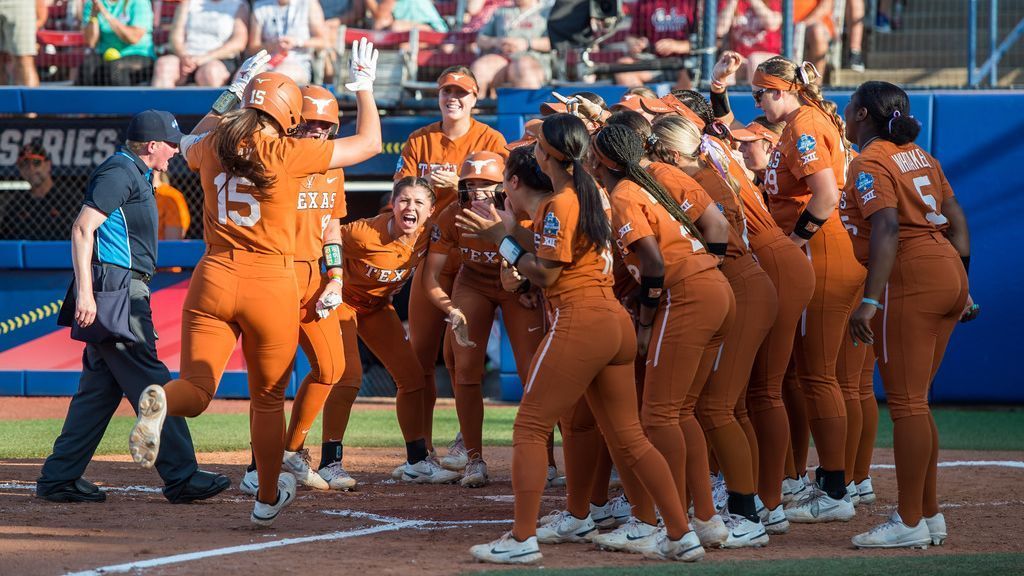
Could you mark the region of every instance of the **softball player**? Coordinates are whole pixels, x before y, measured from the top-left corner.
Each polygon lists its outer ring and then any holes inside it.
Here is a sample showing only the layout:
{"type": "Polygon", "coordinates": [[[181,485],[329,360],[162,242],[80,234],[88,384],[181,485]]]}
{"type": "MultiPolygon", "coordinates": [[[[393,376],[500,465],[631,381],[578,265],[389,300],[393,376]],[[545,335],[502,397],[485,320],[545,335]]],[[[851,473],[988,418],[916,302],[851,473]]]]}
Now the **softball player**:
{"type": "MultiPolygon", "coordinates": [[[[215,112],[200,122],[194,134],[213,126],[210,132],[182,140],[182,152],[191,169],[199,173],[205,195],[204,216],[207,252],[196,267],[183,308],[181,377],[162,387],[153,385],[143,392],[138,420],[130,436],[130,448],[135,461],[149,467],[159,450],[159,434],[166,414],[196,417],[207,408],[240,334],[247,364],[251,402],[251,432],[260,483],[251,521],[268,526],[295,496],[295,478],[290,474],[279,474],[284,450],[284,393],[298,340],[299,320],[294,260],[298,201],[303,181],[314,175],[362,161],[381,151],[379,118],[372,94],[377,54],[365,40],[353,46],[351,90],[355,91],[360,108],[356,137],[332,142],[288,137],[300,123],[302,102],[300,90],[290,78],[273,72],[256,75],[241,94],[242,109],[220,117],[215,112]]],[[[261,51],[257,64],[266,62],[261,51]]],[[[239,79],[249,78],[244,69],[239,79]]]]}
{"type": "Polygon", "coordinates": [[[404,328],[389,300],[407,283],[428,251],[429,233],[425,232],[433,208],[434,196],[430,184],[422,178],[406,177],[395,182],[391,199],[392,210],[372,218],[360,220],[341,226],[344,279],[342,290],[343,302],[339,309],[343,346],[346,356],[345,369],[340,383],[332,388],[324,408],[323,427],[324,448],[320,468],[341,467],[342,453],[341,448],[353,404],[362,381],[362,367],[358,356],[357,335],[382,362],[395,381],[398,391],[396,401],[397,418],[406,444],[406,462],[398,467],[398,478],[406,482],[425,483],[449,483],[459,479],[460,473],[445,470],[429,457],[424,435],[423,408],[425,382],[404,328]]]}
{"type": "Polygon", "coordinates": [[[646,439],[638,419],[633,369],[636,345],[632,322],[612,293],[611,231],[597,186],[582,164],[591,138],[579,117],[557,113],[544,120],[537,144],[537,162],[554,183],[554,194],[513,200],[515,205],[534,214],[533,229],[516,228],[513,216],[492,211],[491,220],[465,210],[458,220],[464,228],[498,245],[502,256],[544,291],[552,323],[532,364],[514,429],[513,487],[515,492],[515,522],[513,530],[494,542],[471,547],[471,554],[479,560],[502,563],[526,563],[541,560],[537,541],[588,541],[596,530],[592,519],[563,514],[560,521],[538,530],[536,524],[545,477],[545,443],[552,424],[584,395],[606,437],[618,469],[632,468],[660,509],[666,528],[649,554],[657,558],[691,561],[704,556],[697,535],[688,528],[685,513],[665,458],[646,439]],[[530,254],[522,245],[533,245],[536,252],[530,254]]]}
{"type": "Polygon", "coordinates": [[[845,190],[847,198],[846,222],[858,259],[868,268],[862,301],[850,318],[850,333],[857,341],[874,346],[894,428],[894,451],[898,489],[898,507],[887,522],[853,538],[853,545],[863,548],[926,547],[930,543],[940,545],[946,537],[945,520],[939,511],[936,486],[939,435],[928,405],[928,393],[957,320],[971,320],[978,312],[968,292],[970,245],[966,219],[937,160],[914,143],[921,126],[910,114],[907,93],[891,83],[873,81],[860,85],[846,108],[847,136],[857,142],[862,155],[853,160],[845,190]]]}
{"type": "Polygon", "coordinates": [[[785,510],[789,522],[848,521],[855,513],[851,499],[846,495],[845,466],[846,412],[842,394],[836,376],[836,364],[849,314],[864,277],[864,268],[856,261],[850,242],[837,213],[840,191],[845,182],[848,146],[843,137],[843,120],[836,115],[834,104],[822,100],[816,70],[809,62],[799,66],[781,57],[774,57],[757,66],[753,80],[755,102],[771,123],[785,120],[787,124],[770,160],[765,178],[765,186],[771,211],[776,221],[806,253],[814,269],[816,279],[815,290],[800,323],[795,355],[797,371],[807,408],[810,426],[819,458],[815,490],[785,510]]]}
{"type": "MultiPolygon", "coordinates": [[[[837,363],[837,375],[843,394],[847,412],[848,428],[845,458],[845,471],[848,482],[847,491],[855,505],[873,503],[876,497],[869,472],[878,425],[878,407],[873,388],[875,355],[869,346],[857,346],[852,336],[847,332],[837,363]]],[[[847,210],[845,191],[840,204],[841,212],[847,210]]]]}
{"type": "Polygon", "coordinates": [[[445,312],[455,338],[452,349],[456,373],[454,391],[462,437],[469,460],[461,481],[462,486],[481,487],[487,482],[487,469],[482,455],[483,399],[481,384],[486,356],[486,344],[493,324],[495,311],[500,307],[502,320],[506,328],[521,380],[525,382],[530,361],[543,335],[543,313],[534,300],[532,308],[524,306],[518,293],[505,291],[499,276],[502,269],[501,258],[493,245],[465,234],[455,224],[455,217],[465,208],[481,209],[483,205],[493,205],[503,196],[500,187],[505,178],[505,161],[500,155],[486,151],[469,154],[460,168],[460,200],[448,206],[435,221],[424,274],[427,296],[435,306],[445,312]],[[454,249],[461,253],[462,265],[455,279],[451,294],[447,293],[440,284],[440,275],[454,249]]]}
{"type": "MultiPolygon", "coordinates": [[[[442,120],[414,131],[406,141],[395,174],[395,181],[411,175],[424,178],[431,183],[437,196],[435,214],[439,214],[458,197],[459,169],[466,157],[475,152],[488,151],[507,157],[506,142],[501,133],[472,118],[472,110],[477,101],[478,87],[473,74],[464,65],[446,69],[438,79],[439,92],[438,99],[442,120]]],[[[423,273],[414,275],[410,292],[408,321],[411,341],[426,379],[424,413],[425,435],[428,449],[433,451],[432,436],[433,409],[436,398],[436,389],[434,369],[446,329],[444,312],[433,305],[428,298],[423,273]]],[[[461,253],[454,249],[440,278],[440,284],[446,293],[451,293],[455,276],[459,268],[461,253]]],[[[464,446],[455,441],[452,446],[454,461],[445,461],[451,468],[463,469],[467,461],[464,446]]],[[[455,374],[454,366],[448,366],[450,373],[455,374]]]]}

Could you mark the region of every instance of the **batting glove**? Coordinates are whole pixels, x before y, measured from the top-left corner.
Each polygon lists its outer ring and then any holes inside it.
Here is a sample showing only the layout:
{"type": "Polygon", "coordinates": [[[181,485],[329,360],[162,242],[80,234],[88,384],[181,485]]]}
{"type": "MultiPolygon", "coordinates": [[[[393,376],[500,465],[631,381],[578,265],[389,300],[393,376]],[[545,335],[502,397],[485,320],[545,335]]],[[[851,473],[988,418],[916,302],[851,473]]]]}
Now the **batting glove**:
{"type": "Polygon", "coordinates": [[[227,89],[241,100],[246,87],[251,79],[265,70],[271,57],[265,49],[261,51],[245,60],[240,67],[235,79],[227,89]]]}
{"type": "Polygon", "coordinates": [[[379,54],[372,44],[364,37],[357,41],[353,42],[350,69],[350,76],[353,81],[344,85],[351,92],[357,92],[366,90],[372,92],[375,78],[378,58],[379,54]]]}
{"type": "Polygon", "coordinates": [[[342,303],[342,298],[340,294],[333,292],[325,292],[317,302],[315,308],[319,318],[323,319],[329,316],[332,311],[342,303]]]}

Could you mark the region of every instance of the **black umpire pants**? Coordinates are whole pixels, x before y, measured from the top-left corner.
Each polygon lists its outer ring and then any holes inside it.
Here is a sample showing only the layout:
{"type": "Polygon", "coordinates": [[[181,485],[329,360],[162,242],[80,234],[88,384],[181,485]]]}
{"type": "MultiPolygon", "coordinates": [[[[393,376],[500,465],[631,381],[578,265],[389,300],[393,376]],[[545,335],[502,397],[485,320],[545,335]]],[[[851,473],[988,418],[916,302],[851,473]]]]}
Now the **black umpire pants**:
{"type": "MultiPolygon", "coordinates": [[[[149,287],[140,280],[132,279],[130,283],[130,327],[141,342],[135,343],[117,343],[87,344],[83,354],[83,367],[78,390],[72,399],[61,433],[55,442],[53,452],[45,461],[37,485],[37,491],[45,493],[76,480],[82,476],[123,396],[127,396],[137,414],[139,398],[144,388],[151,384],[163,384],[171,380],[168,368],[157,358],[155,330],[153,326],[149,287]]],[[[159,455],[154,465],[165,484],[164,495],[172,500],[198,469],[191,437],[184,417],[168,417],[163,427],[159,455]]]]}

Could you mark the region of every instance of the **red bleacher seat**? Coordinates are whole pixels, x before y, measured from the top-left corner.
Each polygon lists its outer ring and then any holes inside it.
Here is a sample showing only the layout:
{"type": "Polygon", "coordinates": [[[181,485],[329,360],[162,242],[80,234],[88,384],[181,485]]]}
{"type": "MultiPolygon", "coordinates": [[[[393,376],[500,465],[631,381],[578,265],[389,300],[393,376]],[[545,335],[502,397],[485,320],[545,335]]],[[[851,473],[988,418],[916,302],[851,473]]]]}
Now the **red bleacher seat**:
{"type": "Polygon", "coordinates": [[[55,53],[49,54],[44,50],[40,50],[36,58],[36,67],[44,67],[55,66],[63,68],[73,68],[80,65],[85,56],[87,47],[82,32],[77,31],[48,30],[44,29],[37,32],[37,40],[42,46],[49,45],[58,49],[55,53]]]}
{"type": "Polygon", "coordinates": [[[434,69],[441,69],[457,65],[469,66],[475,60],[476,56],[472,53],[465,51],[458,51],[451,53],[445,53],[439,50],[420,50],[418,57],[418,65],[421,69],[425,68],[434,69]]]}
{"type": "Polygon", "coordinates": [[[455,16],[458,4],[457,0],[435,0],[433,3],[439,14],[443,17],[455,16]]]}

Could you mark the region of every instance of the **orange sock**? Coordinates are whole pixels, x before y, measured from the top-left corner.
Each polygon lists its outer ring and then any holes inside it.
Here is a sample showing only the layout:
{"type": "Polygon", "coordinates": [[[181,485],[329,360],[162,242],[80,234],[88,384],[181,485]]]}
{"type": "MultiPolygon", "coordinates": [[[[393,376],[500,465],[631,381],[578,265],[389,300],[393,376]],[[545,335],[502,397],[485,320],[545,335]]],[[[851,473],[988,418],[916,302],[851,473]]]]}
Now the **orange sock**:
{"type": "Polygon", "coordinates": [[[544,444],[521,443],[513,446],[512,479],[514,495],[515,520],[513,530],[514,537],[519,541],[523,541],[535,535],[541,498],[545,483],[546,458],[544,444]]]}
{"type": "Polygon", "coordinates": [[[756,487],[759,470],[759,444],[755,430],[747,412],[744,410],[737,418],[746,438],[751,457],[751,467],[753,475],[752,477],[756,487]]]}
{"type": "Polygon", "coordinates": [[[920,414],[894,420],[893,443],[898,489],[898,511],[904,523],[910,526],[916,526],[921,518],[928,477],[933,467],[933,425],[930,414],[920,414]]]}
{"type": "Polygon", "coordinates": [[[484,414],[482,387],[480,383],[460,383],[454,387],[457,414],[461,433],[468,455],[470,459],[482,455],[482,433],[484,414]]]}
{"type": "MultiPolygon", "coordinates": [[[[778,407],[751,414],[753,424],[758,437],[759,454],[758,483],[758,493],[766,507],[773,509],[781,503],[781,482],[784,476],[789,474],[786,469],[787,454],[791,460],[792,454],[788,427],[789,423],[784,407],[778,407]]],[[[795,470],[790,472],[795,476],[795,470]]]]}
{"type": "Polygon", "coordinates": [[[743,429],[737,422],[733,422],[705,432],[716,452],[721,455],[719,463],[726,482],[730,491],[742,494],[753,494],[756,490],[751,464],[751,455],[743,429]]]}
{"type": "Polygon", "coordinates": [[[860,482],[869,477],[870,473],[870,467],[877,433],[879,416],[877,400],[873,396],[867,399],[861,400],[862,428],[854,469],[854,475],[853,480],[860,482]]]}
{"type": "Polygon", "coordinates": [[[839,471],[844,470],[845,460],[846,434],[846,417],[835,417],[827,418],[812,419],[809,423],[815,443],[816,452],[818,456],[819,466],[828,471],[839,471]]]}
{"type": "Polygon", "coordinates": [[[213,392],[186,380],[176,379],[166,383],[164,389],[167,401],[167,415],[172,416],[195,417],[201,414],[205,410],[212,398],[213,392]]]}
{"type": "Polygon", "coordinates": [[[602,505],[606,503],[608,499],[610,480],[610,475],[613,465],[612,459],[609,451],[606,442],[602,441],[598,453],[593,475],[590,500],[594,505],[602,505]]]}
{"type": "Polygon", "coordinates": [[[626,497],[631,505],[633,517],[641,521],[650,525],[657,525],[657,518],[653,499],[642,482],[639,479],[632,468],[624,467],[619,470],[619,475],[626,497]]]}
{"type": "Polygon", "coordinates": [[[686,445],[686,485],[694,504],[695,516],[699,519],[707,521],[715,514],[715,510],[711,494],[710,475],[707,448],[703,431],[694,415],[683,415],[680,420],[680,425],[686,445]]]}
{"type": "Polygon", "coordinates": [[[853,480],[855,475],[854,470],[857,458],[857,454],[861,444],[861,437],[863,430],[863,419],[861,411],[861,403],[858,397],[851,400],[845,400],[847,415],[847,429],[846,434],[844,468],[847,484],[853,480]]]}
{"type": "Polygon", "coordinates": [[[589,512],[591,489],[599,450],[605,449],[603,439],[585,398],[581,398],[576,405],[562,421],[563,445],[563,452],[565,463],[567,510],[578,518],[586,517],[589,512]]]}
{"type": "Polygon", "coordinates": [[[665,460],[656,449],[650,449],[635,463],[634,468],[636,474],[649,494],[659,494],[664,500],[660,508],[668,536],[673,539],[679,539],[689,530],[686,513],[676,493],[676,489],[672,479],[672,475],[665,460]]]}
{"type": "Polygon", "coordinates": [[[286,450],[295,452],[301,449],[311,426],[322,409],[333,387],[332,385],[319,382],[313,382],[308,375],[300,386],[293,403],[291,417],[286,435],[286,450]]]}
{"type": "Polygon", "coordinates": [[[927,517],[935,516],[939,511],[936,482],[937,484],[937,468],[939,448],[939,438],[937,428],[930,412],[928,418],[930,425],[932,441],[931,454],[925,479],[922,503],[922,514],[927,517]]]}

